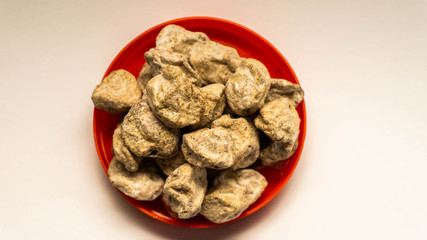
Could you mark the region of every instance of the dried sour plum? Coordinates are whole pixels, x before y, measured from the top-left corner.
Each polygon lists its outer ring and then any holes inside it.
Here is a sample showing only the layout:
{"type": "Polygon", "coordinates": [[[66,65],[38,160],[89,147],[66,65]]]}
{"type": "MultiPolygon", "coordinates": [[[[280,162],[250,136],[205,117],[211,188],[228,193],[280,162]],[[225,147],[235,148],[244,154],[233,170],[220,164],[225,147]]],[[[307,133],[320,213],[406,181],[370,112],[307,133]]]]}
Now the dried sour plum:
{"type": "Polygon", "coordinates": [[[179,134],[179,129],[170,129],[155,117],[148,105],[145,98],[143,98],[136,103],[125,117],[121,126],[122,128],[122,136],[125,144],[135,155],[145,157],[171,157],[176,154],[179,148],[178,145],[180,135],[179,134]]]}
{"type": "Polygon", "coordinates": [[[161,195],[164,183],[164,180],[156,168],[147,164],[141,164],[137,172],[128,172],[124,167],[122,163],[113,158],[109,166],[108,172],[111,183],[126,195],[131,197],[137,200],[146,201],[154,200],[161,195]]]}
{"type": "Polygon", "coordinates": [[[226,84],[226,92],[227,102],[232,111],[242,116],[247,116],[254,113],[264,105],[264,102],[270,88],[270,76],[266,67],[260,62],[254,59],[244,59],[237,69],[235,73],[231,75],[226,84]]]}
{"type": "Polygon", "coordinates": [[[164,27],[160,32],[156,39],[156,46],[159,47],[171,48],[173,51],[184,54],[188,54],[191,50],[193,45],[198,42],[209,41],[208,37],[205,33],[199,32],[192,32],[185,29],[181,27],[176,25],[171,24],[164,27]]]}
{"type": "Polygon", "coordinates": [[[207,187],[207,174],[205,168],[196,167],[188,163],[185,163],[173,171],[166,180],[163,191],[164,195],[164,199],[174,212],[177,213],[179,218],[184,219],[190,218],[196,215],[200,212],[201,207],[207,187]]]}
{"type": "Polygon", "coordinates": [[[204,41],[202,42],[198,42],[193,46],[189,56],[190,62],[194,69],[199,75],[202,79],[204,84],[208,84],[217,83],[225,84],[230,76],[234,73],[241,60],[237,52],[234,48],[228,47],[212,41],[204,41]]]}
{"type": "Polygon", "coordinates": [[[292,106],[295,107],[303,100],[304,96],[304,92],[301,87],[300,85],[292,83],[286,80],[282,79],[271,79],[271,86],[269,91],[265,100],[265,103],[267,103],[278,99],[284,97],[289,99],[291,103],[292,106]]]}
{"type": "Polygon", "coordinates": [[[137,156],[130,151],[124,144],[123,140],[122,135],[121,125],[119,124],[115,130],[113,134],[112,150],[116,160],[123,163],[126,169],[130,172],[134,172],[138,170],[139,163],[141,162],[142,158],[142,157],[137,156]]]}
{"type": "Polygon", "coordinates": [[[254,122],[256,127],[264,132],[268,137],[274,141],[287,142],[294,142],[298,137],[299,131],[300,119],[297,112],[294,107],[292,107],[290,100],[286,98],[280,98],[264,105],[260,110],[259,115],[255,118],[254,122]]]}
{"type": "Polygon", "coordinates": [[[183,71],[179,68],[175,66],[168,66],[161,69],[161,73],[153,78],[147,83],[146,87],[148,103],[154,115],[160,119],[166,126],[173,128],[180,128],[199,123],[203,110],[204,110],[205,100],[199,88],[190,82],[183,71]]]}
{"type": "Polygon", "coordinates": [[[141,92],[138,86],[136,78],[132,74],[125,70],[120,69],[110,73],[101,83],[97,85],[92,95],[92,100],[96,108],[112,113],[126,113],[130,109],[133,104],[141,98],[141,92]]]}
{"type": "Polygon", "coordinates": [[[232,220],[236,218],[253,203],[259,198],[267,185],[265,177],[255,170],[249,169],[243,169],[235,171],[223,171],[219,176],[214,179],[214,185],[207,190],[202,206],[201,213],[204,216],[209,220],[215,223],[223,223],[232,220]]]}
{"type": "Polygon", "coordinates": [[[211,128],[221,127],[229,130],[231,135],[233,139],[234,147],[233,154],[235,155],[236,161],[232,168],[233,170],[241,168],[245,168],[249,166],[257,160],[260,153],[260,148],[259,137],[256,129],[253,124],[246,119],[241,117],[239,118],[231,118],[230,115],[224,115],[212,123],[211,128]]]}

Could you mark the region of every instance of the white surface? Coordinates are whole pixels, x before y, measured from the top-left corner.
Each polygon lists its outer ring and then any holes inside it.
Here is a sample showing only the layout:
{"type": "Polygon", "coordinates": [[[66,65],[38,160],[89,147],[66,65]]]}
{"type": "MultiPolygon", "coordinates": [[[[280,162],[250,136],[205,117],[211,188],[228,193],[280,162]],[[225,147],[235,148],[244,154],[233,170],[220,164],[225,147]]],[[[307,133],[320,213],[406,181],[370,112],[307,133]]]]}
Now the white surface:
{"type": "Polygon", "coordinates": [[[136,239],[191,238],[244,239],[427,239],[427,131],[425,125],[427,121],[427,1],[250,1],[246,0],[232,1],[135,1],[23,1],[1,0],[0,5],[0,134],[0,150],[2,154],[0,172],[0,239],[136,239]],[[308,120],[307,137],[300,163],[290,181],[276,198],[260,211],[240,221],[212,229],[188,229],[168,225],[152,220],[134,208],[111,187],[98,160],[92,134],[93,107],[90,98],[92,91],[117,53],[131,40],[145,30],[166,20],[195,15],[203,15],[224,18],[247,26],[265,37],[283,53],[295,71],[305,91],[308,120]]]}

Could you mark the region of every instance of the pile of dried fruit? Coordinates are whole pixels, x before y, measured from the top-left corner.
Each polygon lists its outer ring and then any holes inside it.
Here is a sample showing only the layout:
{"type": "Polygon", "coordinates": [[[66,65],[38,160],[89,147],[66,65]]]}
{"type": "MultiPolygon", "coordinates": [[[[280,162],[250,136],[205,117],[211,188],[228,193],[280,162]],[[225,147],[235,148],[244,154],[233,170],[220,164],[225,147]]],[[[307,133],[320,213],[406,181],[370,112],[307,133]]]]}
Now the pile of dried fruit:
{"type": "Polygon", "coordinates": [[[298,146],[298,140],[300,119],[295,108],[303,99],[304,93],[300,86],[281,79],[271,79],[267,68],[260,62],[254,59],[240,57],[235,49],[210,41],[206,34],[199,32],[191,32],[175,25],[167,25],[159,34],[156,40],[156,46],[145,53],[145,63],[137,80],[131,73],[121,69],[111,72],[94,90],[92,97],[95,107],[109,112],[126,114],[122,122],[117,126],[113,136],[113,158],[108,171],[111,183],[125,194],[138,200],[149,201],[161,196],[164,203],[169,206],[178,218],[185,219],[193,217],[200,213],[212,222],[219,223],[229,221],[237,217],[259,198],[267,185],[266,179],[256,170],[250,168],[259,158],[262,165],[270,165],[290,157],[298,146]],[[271,140],[266,148],[260,149],[260,134],[264,134],[271,140]]]}

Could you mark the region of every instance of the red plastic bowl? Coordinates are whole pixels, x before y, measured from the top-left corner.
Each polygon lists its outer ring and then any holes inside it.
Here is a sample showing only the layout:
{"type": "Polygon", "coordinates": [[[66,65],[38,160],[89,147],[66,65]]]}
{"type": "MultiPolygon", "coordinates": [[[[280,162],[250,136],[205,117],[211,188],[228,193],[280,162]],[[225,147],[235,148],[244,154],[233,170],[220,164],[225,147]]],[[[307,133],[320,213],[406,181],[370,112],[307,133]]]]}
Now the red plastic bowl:
{"type": "MultiPolygon", "coordinates": [[[[241,57],[257,59],[266,65],[272,78],[282,78],[299,84],[296,76],[288,62],[274,46],[258,34],[243,26],[223,19],[208,17],[188,17],[173,20],[160,24],[146,31],[134,39],[125,47],[121,51],[111,63],[104,76],[117,69],[125,69],[137,77],[145,61],[144,53],[155,45],[155,38],[163,27],[169,24],[175,24],[192,31],[200,31],[206,33],[212,40],[236,49],[241,57]]],[[[275,197],[288,181],[297,165],[304,145],[306,130],[306,120],[305,105],[303,100],[296,109],[301,119],[299,142],[299,147],[293,156],[287,160],[282,162],[273,168],[267,166],[258,170],[267,178],[268,185],[261,197],[236,219],[240,219],[253,213],[262,207],[275,197]]],[[[93,122],[95,143],[100,161],[106,173],[110,162],[113,157],[111,150],[113,130],[123,116],[108,113],[101,110],[95,109],[93,122]]],[[[160,199],[153,201],[138,201],[124,195],[126,199],[142,212],[158,220],[174,225],[197,228],[210,227],[220,225],[210,222],[200,215],[186,220],[175,219],[169,216],[168,212],[162,204],[160,199]]]]}

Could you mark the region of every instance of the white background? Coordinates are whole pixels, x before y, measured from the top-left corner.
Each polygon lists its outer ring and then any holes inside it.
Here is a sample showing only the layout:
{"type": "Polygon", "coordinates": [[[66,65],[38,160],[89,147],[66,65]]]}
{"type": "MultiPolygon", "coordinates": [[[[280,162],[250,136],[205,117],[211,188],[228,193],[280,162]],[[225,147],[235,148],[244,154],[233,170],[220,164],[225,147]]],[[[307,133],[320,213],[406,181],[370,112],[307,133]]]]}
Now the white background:
{"type": "Polygon", "coordinates": [[[294,1],[161,1],[30,1],[0,0],[0,149],[1,154],[0,177],[0,239],[162,239],[166,238],[205,239],[427,239],[427,1],[337,1],[328,0],[294,1]],[[291,64],[305,90],[308,121],[307,136],[300,162],[293,176],[280,194],[263,209],[239,221],[211,229],[191,229],[172,226],[153,220],[133,207],[111,186],[98,160],[92,134],[93,105],[89,97],[116,54],[132,39],[149,28],[165,21],[185,16],[208,16],[224,18],[246,26],[263,36],[279,49],[291,64]]]}

